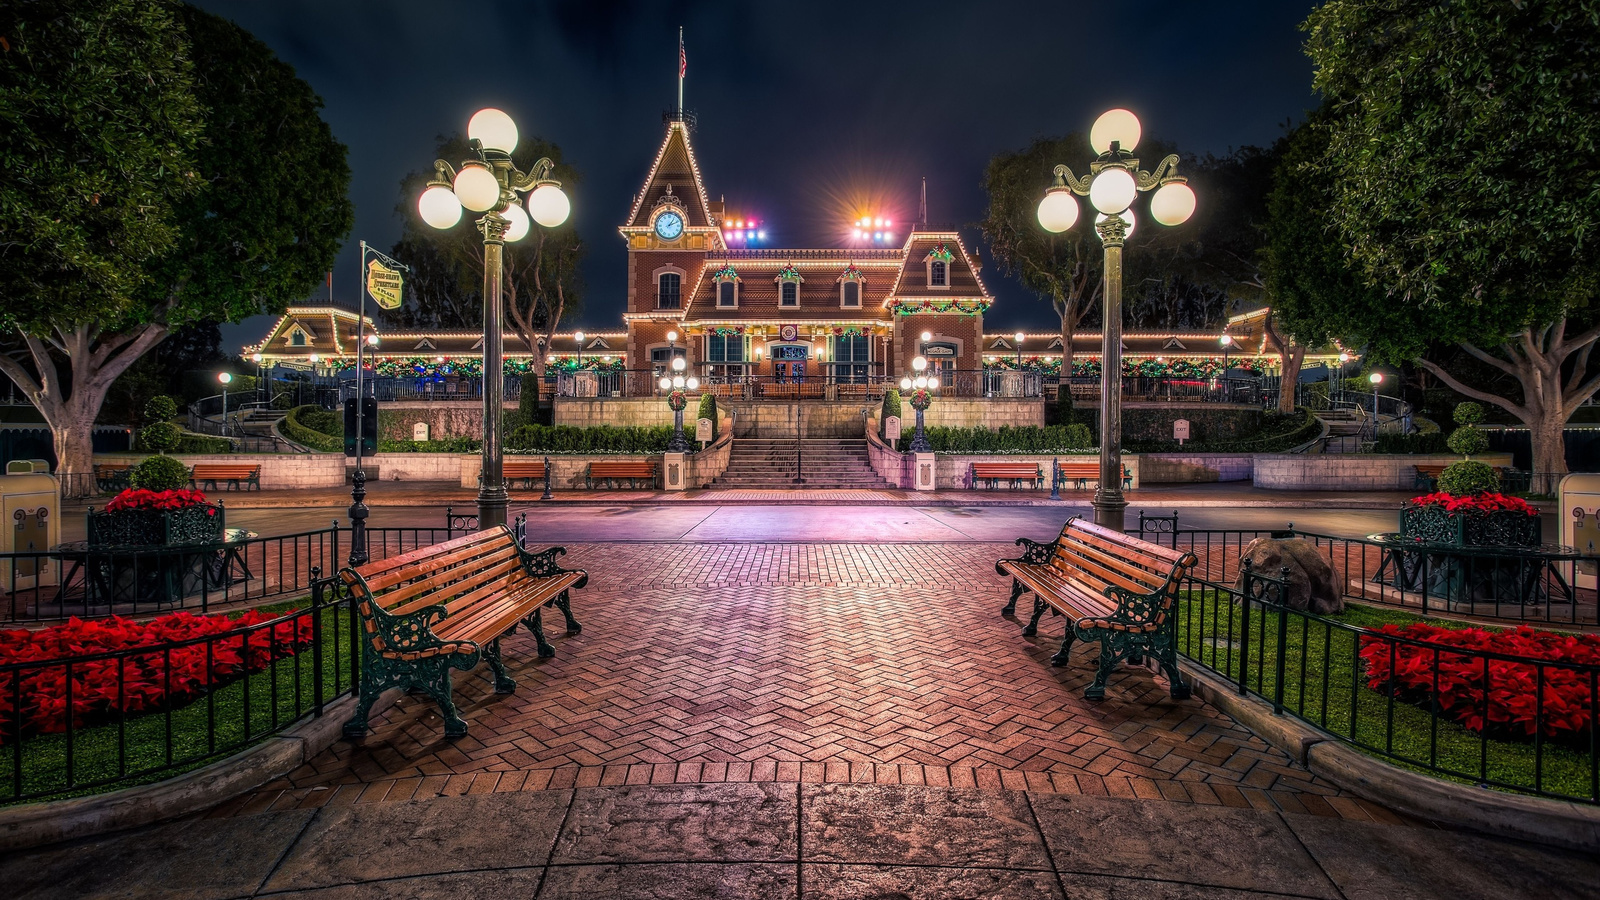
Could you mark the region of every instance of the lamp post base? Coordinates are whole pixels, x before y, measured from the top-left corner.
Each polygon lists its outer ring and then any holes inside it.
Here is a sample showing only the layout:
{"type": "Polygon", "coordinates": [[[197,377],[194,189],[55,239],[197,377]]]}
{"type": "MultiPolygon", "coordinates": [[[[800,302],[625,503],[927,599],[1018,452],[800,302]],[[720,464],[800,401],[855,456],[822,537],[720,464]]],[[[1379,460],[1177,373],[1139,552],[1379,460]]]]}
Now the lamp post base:
{"type": "Polygon", "coordinates": [[[509,496],[502,486],[497,492],[481,488],[477,498],[479,530],[485,530],[505,525],[507,521],[507,511],[509,496]]]}
{"type": "Polygon", "coordinates": [[[1128,505],[1119,489],[1107,490],[1103,487],[1097,489],[1091,504],[1094,512],[1094,524],[1120,533],[1124,530],[1125,518],[1125,511],[1128,505]]]}
{"type": "Polygon", "coordinates": [[[358,466],[352,475],[352,503],[348,511],[351,527],[351,550],[348,557],[347,564],[352,567],[364,565],[369,561],[369,553],[367,548],[366,521],[370,512],[364,503],[366,478],[364,470],[358,466]]]}

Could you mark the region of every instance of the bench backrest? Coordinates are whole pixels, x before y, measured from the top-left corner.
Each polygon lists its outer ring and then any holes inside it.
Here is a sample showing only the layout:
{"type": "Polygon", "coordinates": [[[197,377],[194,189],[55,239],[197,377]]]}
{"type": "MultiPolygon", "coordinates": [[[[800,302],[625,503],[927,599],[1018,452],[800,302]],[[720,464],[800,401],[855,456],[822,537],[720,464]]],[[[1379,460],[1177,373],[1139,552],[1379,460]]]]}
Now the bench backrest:
{"type": "Polygon", "coordinates": [[[526,460],[519,460],[505,459],[502,465],[505,473],[530,471],[536,475],[542,475],[546,466],[542,459],[526,460]]]}
{"type": "Polygon", "coordinates": [[[637,461],[598,461],[590,463],[590,471],[592,475],[614,475],[626,477],[631,474],[653,475],[654,469],[653,462],[646,460],[637,461]]]}
{"type": "Polygon", "coordinates": [[[478,603],[488,596],[505,592],[508,580],[525,577],[519,548],[510,529],[502,525],[351,569],[342,569],[340,573],[363,615],[369,617],[371,603],[394,615],[406,615],[436,604],[443,604],[449,612],[478,603]]]}
{"type": "Polygon", "coordinates": [[[196,464],[193,469],[195,473],[199,473],[223,475],[242,474],[248,475],[259,471],[260,465],[244,464],[196,464]]]}
{"type": "Polygon", "coordinates": [[[973,473],[982,477],[987,473],[993,473],[997,475],[1018,475],[1033,476],[1038,474],[1040,467],[1037,463],[998,463],[972,462],[973,473]]]}
{"type": "Polygon", "coordinates": [[[1136,594],[1160,593],[1160,598],[1151,609],[1127,609],[1136,618],[1159,625],[1170,615],[1179,581],[1189,573],[1197,563],[1195,555],[1163,547],[1074,517],[1068,521],[1059,538],[1050,564],[1059,574],[1102,595],[1107,587],[1114,586],[1136,594]]]}

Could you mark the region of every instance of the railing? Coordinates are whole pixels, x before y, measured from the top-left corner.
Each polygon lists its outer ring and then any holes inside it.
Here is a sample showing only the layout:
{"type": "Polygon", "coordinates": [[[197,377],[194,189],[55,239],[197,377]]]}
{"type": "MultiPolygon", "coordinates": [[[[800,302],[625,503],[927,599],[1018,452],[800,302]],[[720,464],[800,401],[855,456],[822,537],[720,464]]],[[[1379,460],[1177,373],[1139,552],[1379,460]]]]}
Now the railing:
{"type": "Polygon", "coordinates": [[[327,705],[352,689],[359,679],[358,629],[352,604],[317,580],[308,607],[225,632],[110,651],[0,664],[0,803],[42,799],[149,781],[226,757],[292,725],[306,715],[322,716],[327,705]]]}
{"type": "Polygon", "coordinates": [[[1284,580],[1249,573],[1237,590],[1195,575],[1180,584],[1179,653],[1234,685],[1237,691],[1267,700],[1276,714],[1287,714],[1370,754],[1454,780],[1588,804],[1600,803],[1600,764],[1595,713],[1600,706],[1600,667],[1433,643],[1367,629],[1284,606],[1284,580]],[[1554,716],[1582,716],[1587,709],[1587,727],[1556,729],[1554,716]],[[1473,731],[1462,720],[1488,723],[1473,731]]]}
{"type": "MultiPolygon", "coordinates": [[[[1205,380],[1124,376],[1122,387],[1123,402],[1202,403],[1229,403],[1250,405],[1276,402],[1275,392],[1265,390],[1259,381],[1240,378],[1205,380]]],[[[1075,403],[1081,406],[1098,405],[1101,381],[1098,377],[1074,376],[1068,379],[1050,376],[1044,379],[1045,397],[1054,398],[1061,387],[1066,387],[1072,391],[1075,403]]]]}
{"type": "MultiPolygon", "coordinates": [[[[804,373],[723,376],[698,374],[699,390],[727,400],[822,400],[846,402],[880,399],[889,387],[898,386],[901,376],[865,375],[840,375],[832,363],[811,363],[804,373]]],[[[937,396],[1000,398],[1040,398],[1043,380],[1039,373],[988,369],[984,370],[948,370],[936,373],[940,380],[937,396]]],[[[660,374],[650,370],[562,372],[556,379],[556,396],[577,398],[636,397],[664,396],[671,391],[660,386],[660,374]]]]}
{"type": "Polygon", "coordinates": [[[1348,601],[1403,610],[1422,616],[1444,614],[1496,621],[1577,626],[1598,624],[1594,573],[1600,570],[1600,554],[1549,546],[1524,550],[1488,547],[1412,548],[1367,537],[1342,537],[1294,529],[1292,524],[1281,530],[1171,529],[1148,525],[1143,518],[1134,535],[1193,554],[1198,558],[1196,577],[1215,584],[1235,584],[1240,577],[1243,552],[1257,538],[1303,538],[1317,548],[1332,567],[1341,596],[1348,601]]]}
{"type": "MultiPolygon", "coordinates": [[[[482,400],[483,392],[482,376],[384,377],[364,377],[362,387],[365,394],[382,402],[411,401],[433,402],[482,400]]],[[[520,400],[522,383],[520,375],[503,375],[503,398],[508,401],[520,400]]],[[[345,378],[339,382],[338,397],[341,402],[354,397],[356,386],[353,378],[345,378]]]]}

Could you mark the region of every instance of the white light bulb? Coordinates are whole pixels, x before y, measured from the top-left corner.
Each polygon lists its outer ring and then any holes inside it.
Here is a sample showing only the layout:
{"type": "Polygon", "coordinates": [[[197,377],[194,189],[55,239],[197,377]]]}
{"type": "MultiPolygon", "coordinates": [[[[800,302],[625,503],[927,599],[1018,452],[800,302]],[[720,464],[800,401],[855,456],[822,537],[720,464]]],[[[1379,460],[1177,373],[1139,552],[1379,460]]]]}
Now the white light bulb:
{"type": "Polygon", "coordinates": [[[922,356],[916,356],[912,361],[913,370],[920,372],[927,368],[927,360],[922,356]]]}
{"type": "Polygon", "coordinates": [[[679,356],[672,359],[671,366],[674,371],[680,372],[684,370],[687,364],[684,357],[679,356]]]}
{"type": "Polygon", "coordinates": [[[435,185],[426,189],[419,198],[418,205],[419,214],[426,224],[437,229],[449,229],[460,221],[462,214],[462,207],[452,188],[442,185],[435,185]]]}
{"type": "Polygon", "coordinates": [[[914,381],[915,387],[920,390],[927,387],[927,377],[919,375],[914,381]]]}
{"type": "Polygon", "coordinates": [[[218,373],[218,380],[221,384],[226,385],[230,383],[233,379],[231,373],[226,372],[218,373]]]}
{"type": "Polygon", "coordinates": [[[930,331],[923,331],[920,336],[921,340],[925,342],[930,341],[932,336],[930,331]]]}
{"type": "Polygon", "coordinates": [[[674,342],[678,339],[679,335],[676,331],[668,331],[666,337],[669,342],[674,342]]]}
{"type": "Polygon", "coordinates": [[[1041,201],[1038,208],[1037,217],[1042,227],[1053,233],[1061,233],[1073,227],[1079,216],[1078,201],[1067,188],[1050,190],[1041,201]]]}
{"type": "Polygon", "coordinates": [[[379,345],[380,340],[378,335],[374,334],[367,337],[367,344],[370,346],[375,347],[379,345]]]}
{"type": "Polygon", "coordinates": [[[1170,182],[1157,190],[1151,199],[1150,210],[1153,218],[1161,224],[1171,226],[1181,224],[1190,218],[1196,209],[1197,199],[1193,191],[1187,184],[1179,182],[1170,182]]]}
{"type": "Polygon", "coordinates": [[[570,201],[563,191],[556,185],[547,183],[536,188],[527,198],[527,208],[529,213],[537,223],[546,228],[558,227],[566,221],[570,214],[570,201]]]}
{"type": "Polygon", "coordinates": [[[1102,213],[1111,214],[1119,213],[1129,208],[1137,194],[1137,186],[1134,177],[1126,169],[1116,168],[1106,168],[1096,175],[1090,187],[1090,200],[1094,207],[1102,213]]]}
{"type": "MultiPolygon", "coordinates": [[[[1127,226],[1124,239],[1130,239],[1134,233],[1136,225],[1136,218],[1131,210],[1125,210],[1117,215],[1126,222],[1127,226]]],[[[1101,213],[1096,216],[1096,225],[1109,218],[1106,214],[1101,213]]]]}
{"type": "Polygon", "coordinates": [[[500,187],[493,173],[480,165],[466,165],[456,174],[453,184],[454,193],[462,206],[475,212],[486,212],[499,205],[500,195],[500,187]]]}
{"type": "Polygon", "coordinates": [[[693,391],[699,389],[699,381],[697,377],[691,376],[686,381],[686,386],[688,390],[693,391]]]}
{"type": "Polygon", "coordinates": [[[499,213],[510,222],[503,239],[508,243],[514,243],[526,237],[530,230],[531,223],[526,212],[519,205],[512,203],[499,213]]]}
{"type": "Polygon", "coordinates": [[[913,384],[912,380],[908,377],[903,377],[900,383],[901,390],[908,391],[912,388],[913,384]]]}
{"type": "Polygon", "coordinates": [[[1142,128],[1137,116],[1128,110],[1119,108],[1104,112],[1093,124],[1090,134],[1090,143],[1096,153],[1107,153],[1113,140],[1118,142],[1120,149],[1130,151],[1136,147],[1142,135],[1142,128]]]}
{"type": "Polygon", "coordinates": [[[928,386],[930,390],[938,390],[940,386],[940,379],[936,376],[929,376],[928,381],[928,386]]]}
{"type": "Polygon", "coordinates": [[[485,149],[496,150],[509,154],[515,149],[519,138],[517,126],[508,114],[496,108],[485,108],[474,114],[469,121],[467,131],[469,139],[477,139],[485,149]]]}
{"type": "Polygon", "coordinates": [[[667,376],[663,376],[658,383],[660,387],[665,390],[671,388],[672,384],[672,379],[667,376]]]}

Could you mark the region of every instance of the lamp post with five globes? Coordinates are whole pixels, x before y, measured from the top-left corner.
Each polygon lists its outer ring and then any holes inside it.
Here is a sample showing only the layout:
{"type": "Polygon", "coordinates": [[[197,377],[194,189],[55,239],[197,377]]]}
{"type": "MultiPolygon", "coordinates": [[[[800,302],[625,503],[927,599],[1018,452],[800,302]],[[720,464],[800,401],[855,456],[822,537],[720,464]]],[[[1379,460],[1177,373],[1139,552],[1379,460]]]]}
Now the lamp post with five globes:
{"type": "Polygon", "coordinates": [[[926,358],[919,355],[912,360],[912,367],[916,377],[904,376],[899,384],[903,392],[911,392],[910,402],[915,412],[915,431],[909,449],[913,453],[931,453],[931,446],[925,434],[924,425],[924,414],[931,404],[932,396],[931,392],[939,388],[939,379],[937,375],[929,376],[923,374],[928,365],[926,358]]]}
{"type": "Polygon", "coordinates": [[[1113,109],[1099,116],[1090,131],[1090,144],[1099,157],[1089,164],[1089,174],[1080,180],[1065,164],[1054,167],[1054,182],[1038,206],[1037,216],[1042,228],[1057,234],[1074,226],[1080,213],[1075,195],[1087,196],[1099,214],[1094,225],[1104,245],[1104,319],[1102,355],[1100,476],[1093,503],[1095,524],[1118,531],[1123,528],[1126,503],[1120,491],[1122,300],[1122,245],[1134,232],[1135,220],[1131,207],[1139,193],[1153,191],[1149,214],[1162,225],[1177,225],[1187,220],[1195,210],[1196,196],[1177,172],[1178,156],[1166,156],[1153,171],[1142,170],[1132,152],[1142,135],[1138,118],[1126,109],[1113,109]]]}
{"type": "Polygon", "coordinates": [[[518,142],[518,130],[510,115],[488,107],[472,115],[466,132],[474,155],[455,168],[442,159],[435,162],[436,175],[419,198],[418,209],[425,223],[440,230],[452,228],[461,220],[463,208],[482,215],[475,224],[483,236],[484,256],[483,317],[483,374],[484,435],[478,504],[480,530],[505,525],[508,498],[503,479],[501,436],[504,387],[503,358],[503,243],[521,241],[530,231],[530,220],[551,229],[567,221],[571,203],[551,175],[555,166],[549,158],[540,158],[527,173],[518,169],[510,157],[518,142]],[[524,211],[519,194],[526,194],[524,211]]]}
{"type": "Polygon", "coordinates": [[[674,374],[670,376],[663,376],[659,381],[660,388],[668,392],[668,404],[674,415],[674,436],[669,440],[667,451],[673,453],[687,453],[691,446],[683,433],[683,411],[687,404],[687,396],[685,392],[697,390],[699,386],[699,380],[694,376],[685,377],[684,372],[687,366],[686,360],[680,357],[672,357],[671,368],[674,374]]]}

